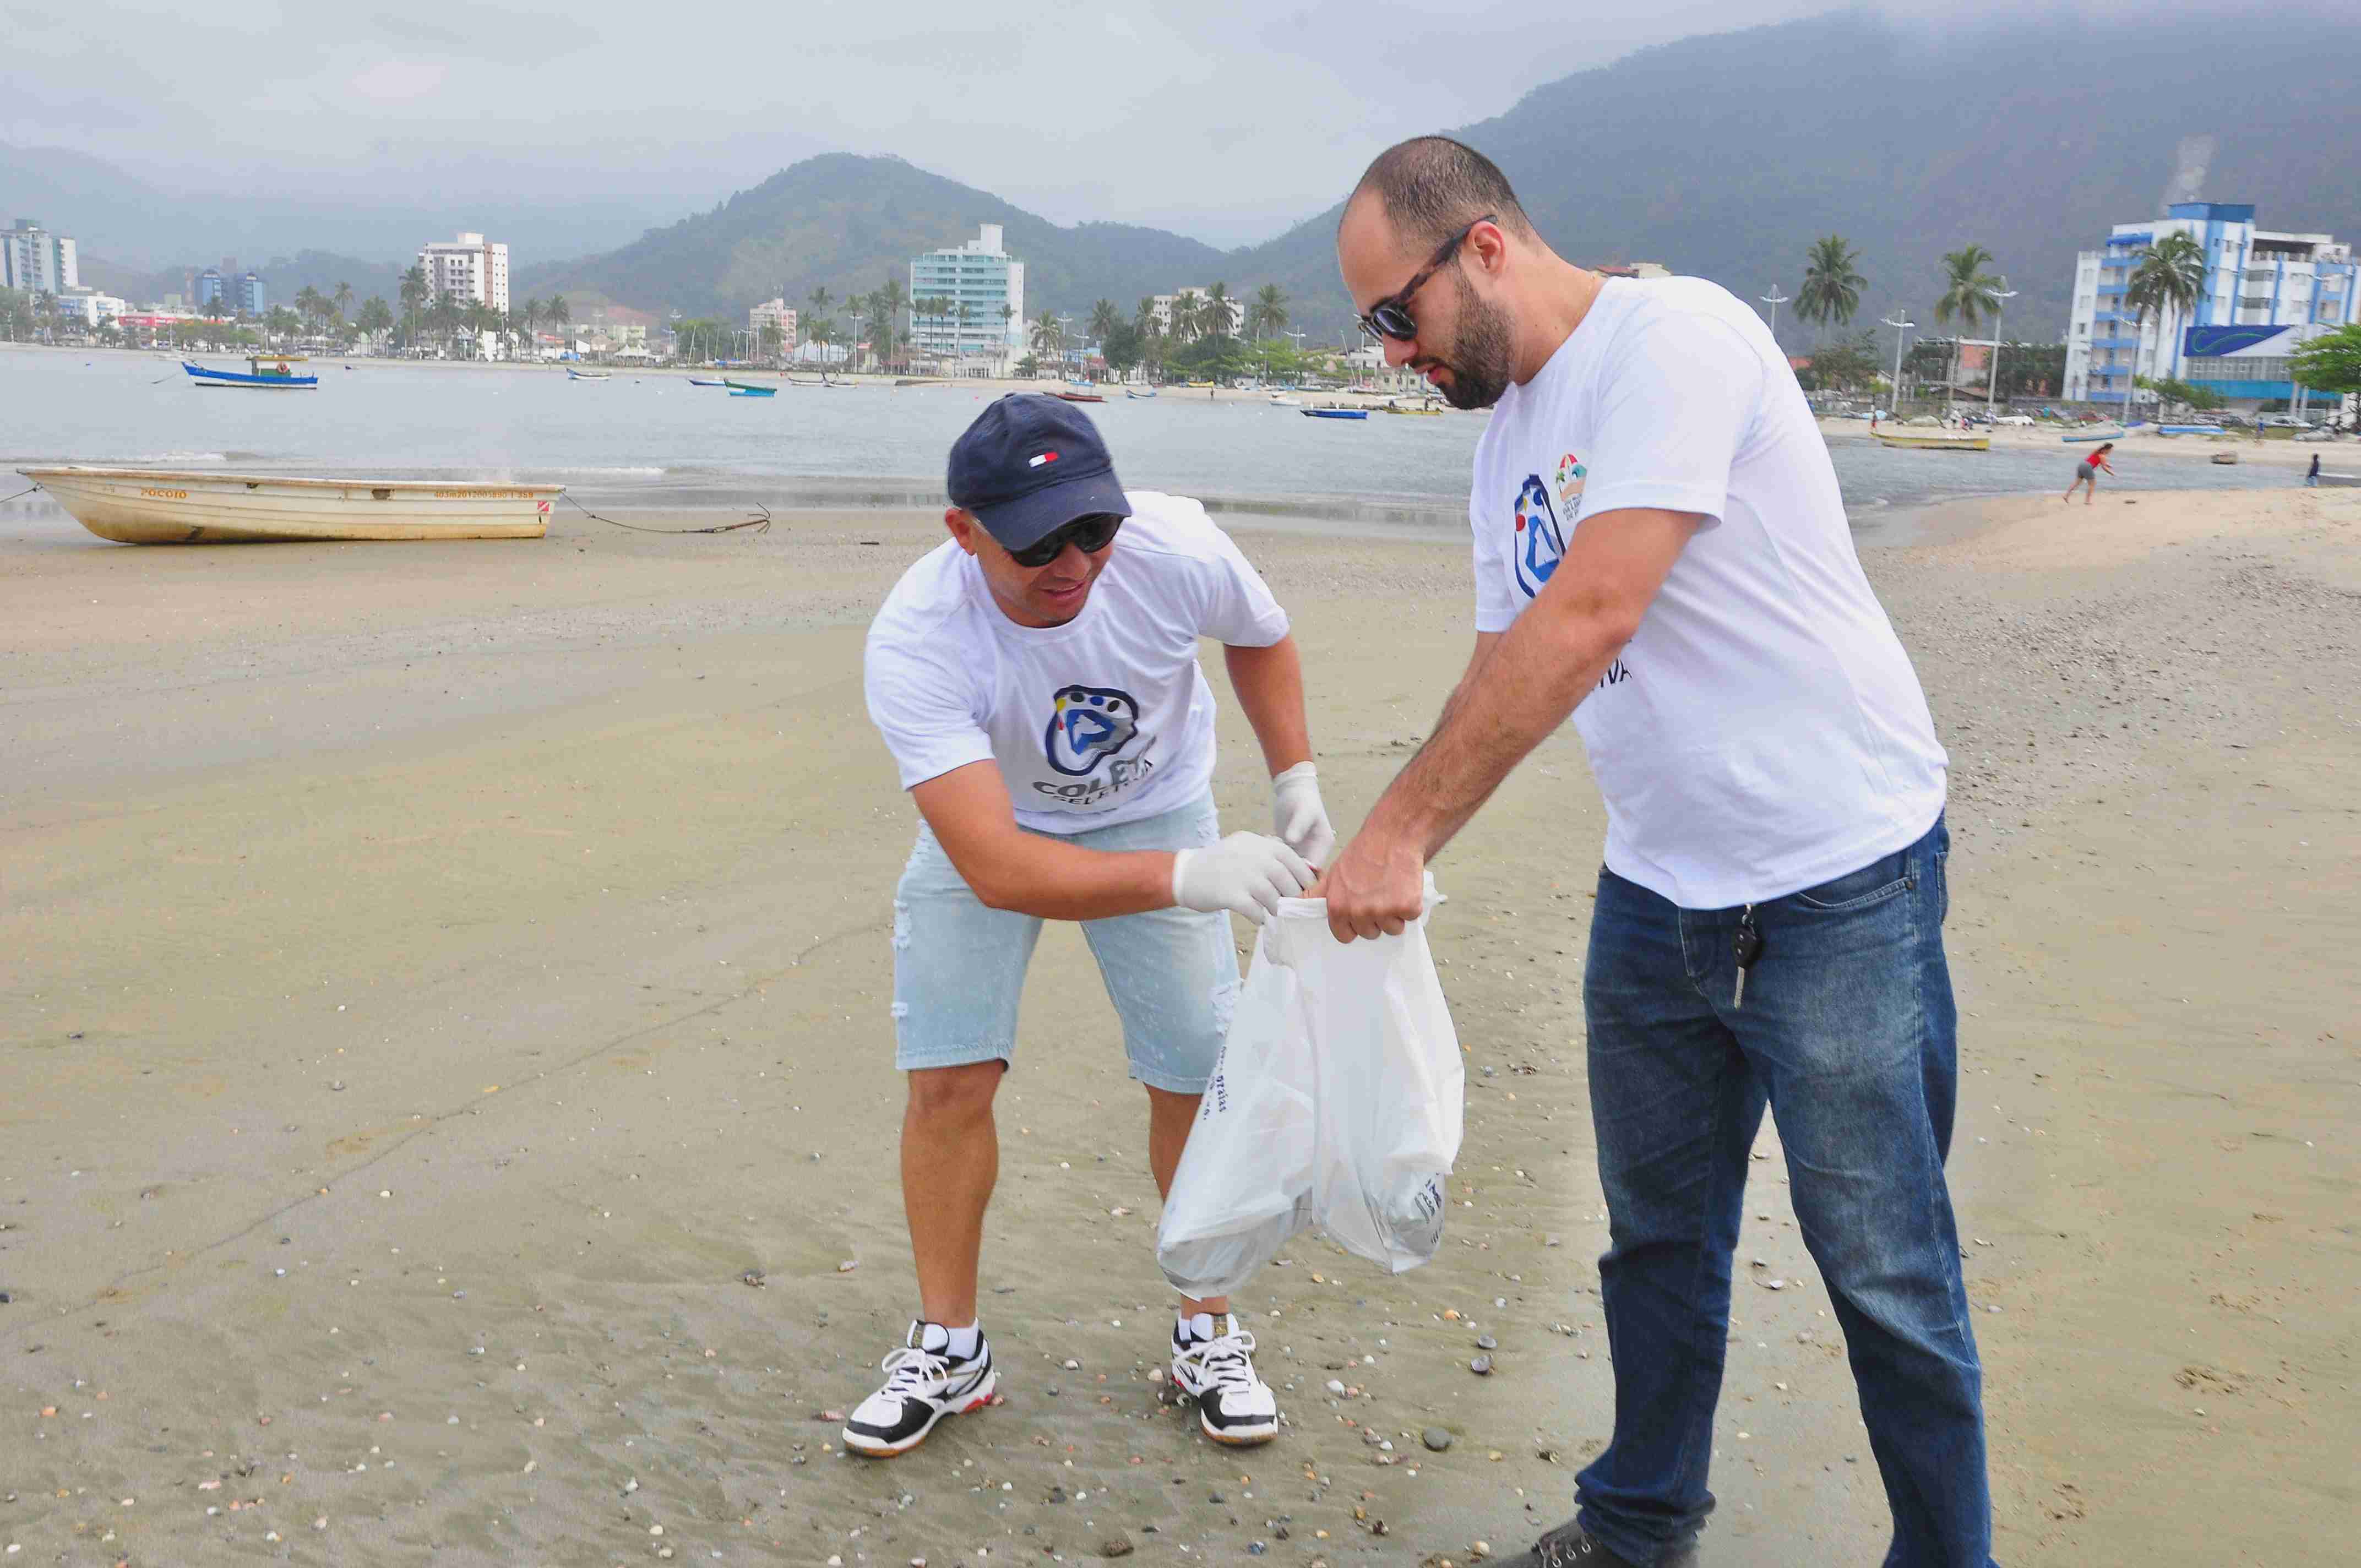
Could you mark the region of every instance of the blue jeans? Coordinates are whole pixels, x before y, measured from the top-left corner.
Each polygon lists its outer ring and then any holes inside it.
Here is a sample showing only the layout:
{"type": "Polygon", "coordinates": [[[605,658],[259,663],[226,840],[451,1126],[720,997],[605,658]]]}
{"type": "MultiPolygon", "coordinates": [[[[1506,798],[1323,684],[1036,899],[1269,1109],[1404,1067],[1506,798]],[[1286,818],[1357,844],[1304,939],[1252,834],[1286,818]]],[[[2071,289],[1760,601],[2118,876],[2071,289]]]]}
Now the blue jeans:
{"type": "Polygon", "coordinates": [[[1617,1389],[1613,1440],[1577,1479],[1582,1528],[1634,1563],[1650,1564],[1694,1534],[1715,1505],[1708,1480],[1748,1159],[1766,1103],[1773,1111],[1787,1161],[1793,1206],[1846,1339],[1861,1411],[1894,1518],[1887,1568],[1988,1568],[1991,1522],[1978,1360],[1944,1172],[1956,1093],[1956,1014],[1940,932],[1948,909],[1948,834],[1941,819],[1916,843],[1830,883],[1752,908],[1762,947],[1737,1003],[1734,944],[1741,910],[1687,910],[1612,872],[1601,872],[1585,991],[1592,1113],[1611,1233],[1599,1272],[1617,1389]]]}

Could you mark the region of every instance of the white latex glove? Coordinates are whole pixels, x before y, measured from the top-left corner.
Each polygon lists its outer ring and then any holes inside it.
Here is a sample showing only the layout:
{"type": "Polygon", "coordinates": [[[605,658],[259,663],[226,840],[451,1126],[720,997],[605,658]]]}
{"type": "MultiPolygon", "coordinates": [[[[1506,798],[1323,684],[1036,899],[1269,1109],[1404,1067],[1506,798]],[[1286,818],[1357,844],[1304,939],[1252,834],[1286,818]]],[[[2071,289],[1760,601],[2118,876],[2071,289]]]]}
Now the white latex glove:
{"type": "Polygon", "coordinates": [[[1215,846],[1176,852],[1171,890],[1175,905],[1202,912],[1235,911],[1259,927],[1274,914],[1281,898],[1299,896],[1315,879],[1315,873],[1288,845],[1279,839],[1242,831],[1229,835],[1215,846]]]}
{"type": "Polygon", "coordinates": [[[1273,778],[1275,834],[1314,869],[1324,868],[1335,847],[1335,836],[1318,789],[1315,765],[1307,760],[1286,770],[1273,778]]]}

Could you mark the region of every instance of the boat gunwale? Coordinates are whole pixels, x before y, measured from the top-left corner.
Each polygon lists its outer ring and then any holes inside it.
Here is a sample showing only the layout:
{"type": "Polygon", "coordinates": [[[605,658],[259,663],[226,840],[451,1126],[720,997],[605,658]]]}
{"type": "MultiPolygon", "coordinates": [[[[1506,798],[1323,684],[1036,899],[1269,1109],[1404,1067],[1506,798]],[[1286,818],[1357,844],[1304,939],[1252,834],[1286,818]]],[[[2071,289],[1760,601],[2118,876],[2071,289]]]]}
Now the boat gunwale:
{"type": "Polygon", "coordinates": [[[528,492],[555,496],[566,490],[565,485],[514,482],[376,478],[320,478],[305,477],[259,475],[210,470],[201,471],[150,470],[76,466],[18,467],[19,475],[45,483],[52,477],[64,478],[124,479],[210,485],[233,482],[252,487],[273,485],[305,489],[377,489],[486,492],[528,492]]]}

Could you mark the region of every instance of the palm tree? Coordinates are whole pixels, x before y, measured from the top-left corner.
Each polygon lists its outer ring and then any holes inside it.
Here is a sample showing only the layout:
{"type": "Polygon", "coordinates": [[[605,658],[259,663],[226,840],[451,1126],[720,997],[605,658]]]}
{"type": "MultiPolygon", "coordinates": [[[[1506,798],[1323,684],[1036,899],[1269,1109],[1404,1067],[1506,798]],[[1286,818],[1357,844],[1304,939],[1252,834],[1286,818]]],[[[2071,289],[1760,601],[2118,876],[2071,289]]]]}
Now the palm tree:
{"type": "MultiPolygon", "coordinates": [[[[559,293],[553,296],[544,308],[544,314],[555,327],[570,328],[570,307],[564,294],[559,293]]],[[[570,331],[567,346],[571,348],[570,331]]]]}
{"type": "Polygon", "coordinates": [[[1983,247],[1972,244],[1943,257],[1945,291],[1935,304],[1938,322],[1949,323],[1956,315],[1961,326],[1954,345],[1953,366],[1947,392],[1955,390],[1962,340],[1988,314],[1996,315],[2002,304],[1997,297],[2002,281],[1982,269],[1993,258],[1983,247]]]}
{"type": "Polygon", "coordinates": [[[1263,285],[1257,292],[1249,308],[1250,336],[1260,337],[1285,328],[1290,319],[1286,307],[1287,295],[1276,283],[1263,285]]]}
{"type": "MultiPolygon", "coordinates": [[[[2202,285],[2204,260],[2202,247],[2186,232],[2177,232],[2168,236],[2147,252],[2131,276],[2122,303],[2135,313],[2137,335],[2144,335],[2149,316],[2186,315],[2193,309],[2202,285]]],[[[2126,387],[2125,418],[2130,417],[2131,402],[2126,387]]]]}
{"type": "Polygon", "coordinates": [[[431,293],[423,265],[415,265],[401,274],[399,291],[399,298],[405,321],[409,323],[406,346],[415,346],[416,332],[415,315],[417,312],[427,301],[431,293]]]}
{"type": "Polygon", "coordinates": [[[542,302],[537,297],[528,297],[520,311],[529,355],[537,357],[537,341],[535,337],[535,325],[544,311],[542,302]]]}
{"type": "Polygon", "coordinates": [[[1062,361],[1064,331],[1057,318],[1045,313],[1036,319],[1031,330],[1030,340],[1037,360],[1062,361]]]}
{"type": "Polygon", "coordinates": [[[1856,270],[1858,257],[1842,236],[1831,234],[1815,242],[1808,253],[1805,277],[1795,305],[1798,318],[1816,323],[1816,344],[1823,328],[1831,322],[1842,325],[1849,323],[1858,309],[1861,290],[1868,280],[1856,270]]]}
{"type": "Polygon", "coordinates": [[[327,300],[313,286],[307,285],[296,294],[294,304],[305,327],[313,327],[327,312],[327,300]]]}
{"type": "Polygon", "coordinates": [[[383,347],[382,335],[391,330],[395,320],[384,299],[373,295],[363,303],[356,319],[358,328],[375,339],[380,353],[383,347]]]}
{"type": "Polygon", "coordinates": [[[1217,280],[1208,291],[1200,305],[1202,335],[1221,339],[1229,337],[1233,325],[1233,302],[1223,282],[1217,280]]]}
{"type": "Polygon", "coordinates": [[[1176,297],[1170,310],[1170,334],[1175,342],[1185,344],[1192,342],[1201,334],[1203,314],[1201,297],[1192,290],[1183,289],[1176,297]]]}
{"type": "Polygon", "coordinates": [[[907,292],[901,279],[890,277],[878,291],[878,302],[882,309],[882,318],[888,323],[888,345],[903,337],[903,313],[909,306],[907,292]]]}
{"type": "Polygon", "coordinates": [[[1102,298],[1094,302],[1087,323],[1090,335],[1101,345],[1103,353],[1107,337],[1124,325],[1122,315],[1117,306],[1109,299],[1102,298]]]}
{"type": "Polygon", "coordinates": [[[1001,363],[1001,375],[1005,378],[1006,375],[1006,360],[1008,345],[1008,324],[1017,313],[1012,305],[1004,301],[997,311],[1000,321],[1000,331],[998,354],[1001,363]]]}
{"type": "Polygon", "coordinates": [[[334,307],[339,322],[345,320],[354,296],[354,291],[348,282],[339,281],[335,287],[332,297],[334,307]]]}

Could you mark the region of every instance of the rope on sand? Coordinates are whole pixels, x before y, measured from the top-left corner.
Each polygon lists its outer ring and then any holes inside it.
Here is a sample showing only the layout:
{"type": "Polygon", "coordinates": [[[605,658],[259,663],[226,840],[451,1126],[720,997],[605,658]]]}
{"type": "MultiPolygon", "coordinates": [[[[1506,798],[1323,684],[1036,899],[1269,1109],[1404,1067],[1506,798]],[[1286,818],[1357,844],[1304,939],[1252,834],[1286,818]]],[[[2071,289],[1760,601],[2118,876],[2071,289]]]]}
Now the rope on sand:
{"type": "Polygon", "coordinates": [[[760,503],[755,503],[760,515],[731,524],[686,529],[649,527],[624,522],[604,517],[590,510],[569,494],[561,492],[564,499],[588,517],[625,530],[662,534],[718,534],[750,529],[759,533],[768,532],[773,521],[769,509],[760,503]]]}

